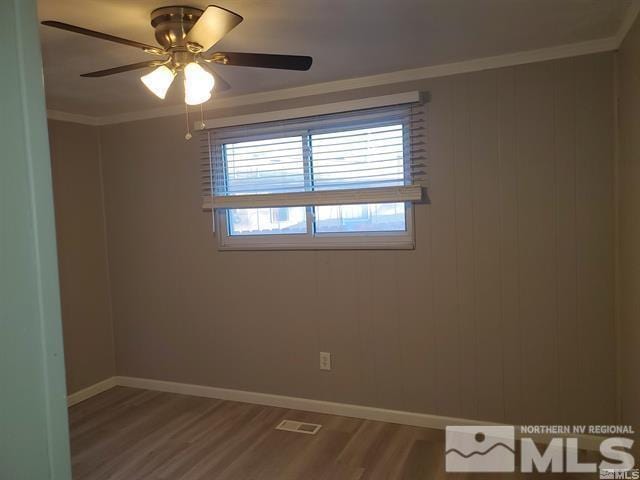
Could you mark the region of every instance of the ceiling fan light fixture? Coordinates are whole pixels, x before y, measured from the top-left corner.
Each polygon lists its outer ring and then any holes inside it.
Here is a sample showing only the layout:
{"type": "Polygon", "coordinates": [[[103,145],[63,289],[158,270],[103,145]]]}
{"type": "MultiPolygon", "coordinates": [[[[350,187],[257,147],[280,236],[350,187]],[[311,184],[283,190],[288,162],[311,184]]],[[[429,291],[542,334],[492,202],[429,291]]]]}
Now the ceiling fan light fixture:
{"type": "Polygon", "coordinates": [[[164,99],[168,90],[172,83],[176,74],[173,70],[164,65],[161,65],[148,74],[141,77],[141,80],[149,90],[161,99],[164,99]]]}
{"type": "Polygon", "coordinates": [[[189,105],[198,105],[205,102],[211,98],[211,92],[214,88],[215,82],[214,76],[195,62],[191,62],[184,68],[185,80],[185,103],[189,105]]]}

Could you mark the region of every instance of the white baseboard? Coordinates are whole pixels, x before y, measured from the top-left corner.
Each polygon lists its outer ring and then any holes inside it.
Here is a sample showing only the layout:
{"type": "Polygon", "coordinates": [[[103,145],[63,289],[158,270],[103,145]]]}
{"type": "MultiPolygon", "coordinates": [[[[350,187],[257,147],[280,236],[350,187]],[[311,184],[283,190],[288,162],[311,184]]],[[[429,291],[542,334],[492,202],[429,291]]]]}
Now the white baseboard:
{"type": "MultiPolygon", "coordinates": [[[[499,426],[504,424],[494,422],[388,409],[366,406],[254,392],[150,379],[121,376],[116,376],[69,396],[69,406],[98,394],[114,386],[121,386],[225,400],[248,403],[334,415],[427,428],[443,430],[448,426],[485,426],[490,425],[499,426]]],[[[579,440],[580,448],[597,451],[604,438],[590,435],[575,435],[579,440]]],[[[525,435],[540,443],[548,443],[552,437],[545,435],[525,435]]],[[[516,427],[516,433],[520,430],[516,427]]]]}
{"type": "Polygon", "coordinates": [[[458,425],[500,425],[498,423],[396,410],[302,398],[214,387],[156,380],[130,377],[116,377],[118,385],[151,390],[227,400],[328,414],[429,428],[443,429],[447,426],[458,425]]]}
{"type": "Polygon", "coordinates": [[[67,404],[69,407],[77,404],[96,395],[97,395],[114,387],[117,385],[117,377],[111,377],[104,380],[72,394],[67,396],[67,404]]]}

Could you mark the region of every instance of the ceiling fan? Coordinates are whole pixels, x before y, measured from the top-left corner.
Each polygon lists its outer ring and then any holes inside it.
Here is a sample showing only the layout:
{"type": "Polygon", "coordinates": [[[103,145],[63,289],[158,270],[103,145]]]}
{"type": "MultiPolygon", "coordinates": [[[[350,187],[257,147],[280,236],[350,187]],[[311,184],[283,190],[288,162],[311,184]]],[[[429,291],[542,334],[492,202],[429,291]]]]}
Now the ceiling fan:
{"type": "Polygon", "coordinates": [[[231,86],[218,75],[201,65],[208,63],[227,65],[305,71],[311,67],[312,57],[306,56],[211,51],[212,47],[243,20],[241,16],[222,7],[212,5],[203,10],[187,6],[174,6],[159,8],[151,12],[151,24],[155,30],[155,37],[161,47],[146,44],[56,21],[42,21],[43,25],[77,33],[137,48],[147,53],[161,58],[83,74],[82,77],[101,77],[139,69],[156,67],[153,71],[141,77],[142,82],[159,98],[164,99],[169,88],[179,72],[184,72],[185,94],[185,104],[196,105],[206,102],[211,96],[211,92],[216,84],[218,90],[227,90],[231,86]]]}

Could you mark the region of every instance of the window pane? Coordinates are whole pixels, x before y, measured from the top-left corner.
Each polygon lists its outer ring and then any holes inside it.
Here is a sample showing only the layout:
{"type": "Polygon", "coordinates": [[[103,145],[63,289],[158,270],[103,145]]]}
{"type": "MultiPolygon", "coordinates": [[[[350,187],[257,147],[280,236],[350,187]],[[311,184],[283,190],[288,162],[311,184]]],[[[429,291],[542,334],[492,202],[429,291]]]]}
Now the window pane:
{"type": "Polygon", "coordinates": [[[403,132],[403,124],[397,124],[379,127],[365,128],[312,135],[314,189],[319,190],[354,188],[364,188],[404,185],[403,132]]]}
{"type": "Polygon", "coordinates": [[[226,163],[226,181],[227,195],[278,193],[296,191],[304,191],[304,172],[302,150],[302,136],[290,137],[228,144],[224,144],[224,152],[226,163]]]}
{"type": "Polygon", "coordinates": [[[384,203],[380,204],[341,205],[331,206],[315,206],[315,221],[316,233],[366,232],[406,231],[405,203],[384,203]]]}
{"type": "Polygon", "coordinates": [[[257,235],[280,234],[303,234],[307,232],[305,207],[285,207],[283,208],[264,208],[232,209],[228,210],[229,235],[257,235]]]}

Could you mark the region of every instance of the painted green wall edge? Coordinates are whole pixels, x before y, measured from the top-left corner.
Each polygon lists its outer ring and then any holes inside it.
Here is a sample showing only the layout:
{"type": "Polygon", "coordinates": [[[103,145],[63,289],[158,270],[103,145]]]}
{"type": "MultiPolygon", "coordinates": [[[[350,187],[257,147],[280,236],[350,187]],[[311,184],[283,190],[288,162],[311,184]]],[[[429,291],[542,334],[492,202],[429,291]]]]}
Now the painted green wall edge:
{"type": "Polygon", "coordinates": [[[61,322],[52,189],[41,58],[35,0],[0,0],[0,63],[3,67],[0,79],[0,218],[0,478],[39,480],[47,479],[66,480],[71,478],[61,322]]]}

